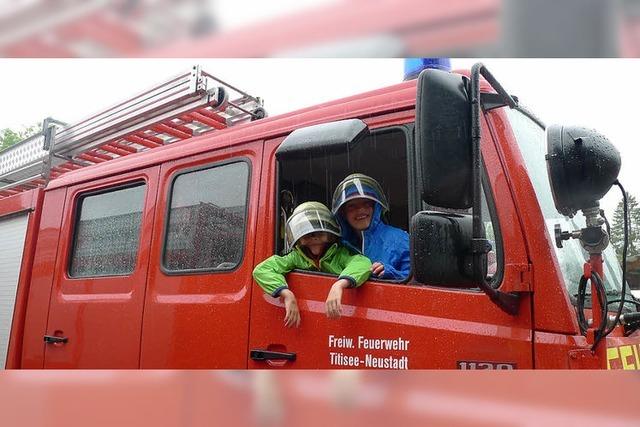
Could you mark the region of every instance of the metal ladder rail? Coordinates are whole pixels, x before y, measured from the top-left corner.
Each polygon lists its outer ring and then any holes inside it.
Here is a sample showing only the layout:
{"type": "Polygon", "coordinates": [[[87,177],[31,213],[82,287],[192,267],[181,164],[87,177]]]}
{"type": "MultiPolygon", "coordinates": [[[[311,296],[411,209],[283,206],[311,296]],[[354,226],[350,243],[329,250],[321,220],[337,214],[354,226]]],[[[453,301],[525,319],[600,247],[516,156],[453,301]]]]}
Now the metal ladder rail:
{"type": "MultiPolygon", "coordinates": [[[[91,163],[99,163],[116,158],[143,151],[178,141],[188,139],[197,134],[202,134],[210,131],[223,129],[227,127],[226,123],[228,119],[208,108],[204,108],[181,115],[177,118],[154,125],[149,129],[125,136],[121,139],[104,145],[95,150],[77,155],[78,158],[91,163]]],[[[79,167],[69,162],[63,164],[57,168],[53,168],[52,178],[56,177],[65,172],[57,169],[66,168],[75,169],[79,167]]],[[[242,103],[229,102],[240,109],[244,109],[242,103]]],[[[238,116],[233,116],[236,121],[238,116]]]]}
{"type": "MultiPolygon", "coordinates": [[[[223,129],[227,127],[225,123],[230,120],[210,108],[203,108],[183,115],[176,119],[152,126],[158,130],[163,130],[164,132],[145,130],[126,136],[119,140],[104,145],[95,149],[78,154],[74,160],[50,167],[50,179],[54,179],[66,172],[138,152],[150,149],[180,140],[188,139],[195,134],[202,134],[215,129],[223,129]],[[184,131],[187,124],[193,125],[187,132],[184,131]],[[76,164],[78,160],[84,161],[82,165],[76,164]],[[162,124],[165,128],[159,128],[162,124]]],[[[0,195],[8,196],[33,187],[45,185],[46,179],[32,179],[31,177],[27,179],[31,185],[27,188],[19,186],[13,189],[7,189],[0,191],[0,195]]],[[[238,109],[245,110],[242,100],[229,103],[235,105],[238,109]]],[[[262,114],[258,108],[258,113],[250,117],[261,118],[262,114]]],[[[237,122],[238,116],[231,116],[237,122]]]]}
{"type": "Polygon", "coordinates": [[[43,147],[47,144],[46,140],[54,137],[56,126],[60,127],[67,124],[48,118],[43,121],[41,132],[15,144],[7,149],[0,152],[0,196],[12,195],[39,186],[40,182],[36,179],[34,180],[30,171],[33,167],[30,163],[31,158],[36,157],[44,159],[47,154],[43,147]]]}
{"type": "MultiPolygon", "coordinates": [[[[173,111],[184,103],[194,102],[196,107],[209,101],[208,95],[204,89],[199,67],[195,67],[188,73],[183,73],[128,100],[111,107],[76,124],[60,130],[56,143],[56,149],[51,149],[52,141],[45,138],[41,144],[41,138],[26,139],[0,154],[0,179],[9,183],[0,188],[12,187],[18,182],[28,181],[29,176],[34,178],[38,175],[48,178],[37,169],[53,150],[55,156],[66,156],[70,161],[74,153],[68,152],[66,145],[74,141],[77,151],[89,151],[92,147],[88,146],[96,135],[103,135],[108,138],[114,139],[118,137],[116,130],[127,130],[136,124],[126,120],[157,116],[162,110],[173,111]]],[[[63,163],[63,159],[52,161],[50,167],[63,163]]],[[[43,137],[47,129],[43,126],[43,137]]]]}
{"type": "Polygon", "coordinates": [[[72,170],[143,151],[218,129],[223,129],[241,122],[265,117],[261,99],[253,97],[205,72],[196,66],[188,73],[183,73],[124,102],[115,105],[102,112],[71,126],[63,128],[49,141],[42,141],[45,131],[14,146],[0,154],[0,196],[7,196],[37,186],[44,186],[46,182],[72,170]],[[20,158],[27,160],[24,165],[8,172],[3,162],[12,150],[22,150],[20,158]],[[34,171],[48,157],[49,161],[46,170],[34,171]],[[227,94],[232,90],[241,96],[230,101],[227,94]],[[211,80],[221,83],[221,87],[209,87],[211,80]],[[43,148],[38,152],[38,145],[43,148]]]}

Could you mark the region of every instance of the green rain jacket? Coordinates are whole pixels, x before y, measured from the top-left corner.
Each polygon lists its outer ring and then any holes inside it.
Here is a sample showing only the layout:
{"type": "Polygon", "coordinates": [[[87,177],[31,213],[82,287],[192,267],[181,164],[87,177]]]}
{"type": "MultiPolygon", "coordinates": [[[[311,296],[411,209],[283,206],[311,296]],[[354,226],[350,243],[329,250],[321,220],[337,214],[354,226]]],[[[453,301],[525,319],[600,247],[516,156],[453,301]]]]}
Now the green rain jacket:
{"type": "Polygon", "coordinates": [[[371,273],[371,261],[363,255],[353,254],[344,246],[334,243],[320,259],[320,270],[316,267],[315,263],[296,245],[295,249],[284,256],[273,255],[256,266],[253,272],[253,277],[264,291],[274,297],[278,297],[282,290],[288,288],[284,275],[295,269],[299,269],[325,272],[339,275],[339,279],[346,279],[351,283],[351,287],[358,287],[367,280],[371,273]]]}

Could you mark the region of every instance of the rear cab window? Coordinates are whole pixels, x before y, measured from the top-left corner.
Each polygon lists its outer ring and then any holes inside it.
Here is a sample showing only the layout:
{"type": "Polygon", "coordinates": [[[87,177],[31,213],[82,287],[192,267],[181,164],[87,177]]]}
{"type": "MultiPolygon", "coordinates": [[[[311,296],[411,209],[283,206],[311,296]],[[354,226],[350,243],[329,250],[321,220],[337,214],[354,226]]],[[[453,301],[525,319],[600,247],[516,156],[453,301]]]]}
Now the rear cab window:
{"type": "Polygon", "coordinates": [[[71,256],[68,271],[70,278],[129,275],[134,271],[139,247],[140,230],[146,187],[142,181],[122,187],[83,195],[78,198],[71,256]]]}
{"type": "Polygon", "coordinates": [[[245,160],[211,166],[178,174],[173,180],[170,192],[170,200],[163,258],[163,270],[168,273],[182,273],[224,270],[233,270],[241,263],[244,251],[244,240],[248,201],[249,165],[245,160]]]}

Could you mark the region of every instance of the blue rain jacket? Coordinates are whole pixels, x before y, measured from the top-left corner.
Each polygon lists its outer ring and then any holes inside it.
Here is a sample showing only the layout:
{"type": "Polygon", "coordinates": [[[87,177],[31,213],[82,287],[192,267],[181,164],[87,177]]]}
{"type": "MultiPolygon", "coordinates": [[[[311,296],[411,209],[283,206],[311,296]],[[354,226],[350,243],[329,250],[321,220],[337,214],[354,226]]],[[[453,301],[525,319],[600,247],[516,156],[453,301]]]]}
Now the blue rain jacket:
{"type": "Polygon", "coordinates": [[[410,272],[409,234],[403,230],[384,223],[381,217],[381,207],[380,203],[375,203],[371,222],[368,228],[362,232],[362,244],[358,238],[357,233],[340,213],[335,215],[342,229],[342,244],[357,252],[362,254],[369,258],[372,263],[379,262],[384,265],[384,274],[379,278],[397,280],[404,280],[409,276],[410,272]]]}

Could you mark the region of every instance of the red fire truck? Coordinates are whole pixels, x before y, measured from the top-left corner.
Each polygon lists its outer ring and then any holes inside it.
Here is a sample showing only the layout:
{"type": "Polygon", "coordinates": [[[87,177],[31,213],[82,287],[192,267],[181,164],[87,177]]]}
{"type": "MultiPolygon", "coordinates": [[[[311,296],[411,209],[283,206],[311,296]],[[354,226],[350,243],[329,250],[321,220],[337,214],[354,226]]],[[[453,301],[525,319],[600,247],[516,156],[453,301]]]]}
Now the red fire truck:
{"type": "Polygon", "coordinates": [[[593,130],[544,125],[478,63],[470,72],[422,71],[419,79],[268,118],[260,100],[196,68],[72,126],[46,119],[42,132],[0,153],[0,226],[1,354],[7,368],[307,368],[470,369],[593,368],[632,369],[640,367],[637,302],[624,294],[623,275],[605,236],[597,202],[616,180],[621,158],[608,141],[593,130]],[[411,232],[412,275],[403,282],[370,279],[358,289],[345,291],[342,318],[332,321],[325,316],[324,302],[334,275],[296,270],[286,277],[299,302],[302,318],[300,328],[284,328],[282,301],[263,293],[252,279],[252,269],[264,259],[285,249],[281,228],[294,205],[311,199],[330,204],[334,187],[351,172],[363,172],[379,181],[390,200],[390,224],[411,232]]]}

